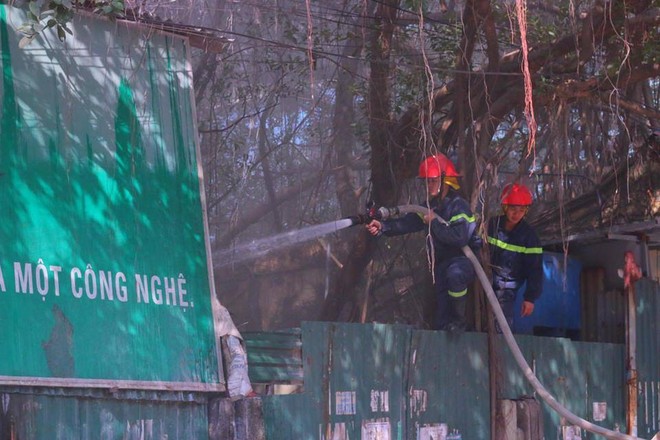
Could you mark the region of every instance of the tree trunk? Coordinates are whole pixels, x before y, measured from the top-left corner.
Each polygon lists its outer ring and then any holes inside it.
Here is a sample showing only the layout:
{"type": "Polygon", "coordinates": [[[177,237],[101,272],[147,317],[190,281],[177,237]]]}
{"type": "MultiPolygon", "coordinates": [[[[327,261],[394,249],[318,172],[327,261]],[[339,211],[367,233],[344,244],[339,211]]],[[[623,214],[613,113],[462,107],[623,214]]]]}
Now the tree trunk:
{"type": "MultiPolygon", "coordinates": [[[[390,109],[391,101],[389,80],[391,72],[390,52],[399,0],[387,0],[377,4],[371,41],[371,73],[369,89],[369,139],[372,153],[371,162],[371,170],[373,189],[373,200],[380,206],[391,206],[398,198],[398,186],[390,167],[394,147],[391,142],[392,122],[390,109]]],[[[365,230],[358,238],[348,257],[347,262],[339,272],[334,285],[325,301],[321,314],[321,320],[358,320],[360,314],[358,284],[373,253],[375,241],[365,230]]]]}

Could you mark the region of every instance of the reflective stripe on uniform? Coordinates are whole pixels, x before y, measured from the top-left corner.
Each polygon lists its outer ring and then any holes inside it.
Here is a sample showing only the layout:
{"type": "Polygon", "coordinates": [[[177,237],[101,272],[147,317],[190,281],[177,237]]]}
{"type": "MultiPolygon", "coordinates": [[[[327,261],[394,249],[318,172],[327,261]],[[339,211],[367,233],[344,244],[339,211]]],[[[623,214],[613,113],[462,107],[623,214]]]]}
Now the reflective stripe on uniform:
{"type": "Polygon", "coordinates": [[[474,215],[470,216],[464,213],[461,213],[457,215],[452,217],[449,221],[449,223],[452,223],[459,220],[463,219],[467,221],[468,223],[468,237],[471,237],[476,229],[477,224],[476,223],[476,218],[474,215]]]}
{"type": "Polygon", "coordinates": [[[530,247],[530,248],[522,246],[510,244],[492,237],[487,238],[488,243],[508,251],[526,254],[542,254],[543,252],[542,247],[530,247]]]}
{"type": "Polygon", "coordinates": [[[495,282],[495,283],[498,288],[507,289],[515,289],[518,287],[518,283],[515,281],[501,281],[499,280],[495,282]]]}
{"type": "Polygon", "coordinates": [[[449,219],[449,223],[463,219],[470,223],[475,223],[476,219],[474,215],[472,216],[468,216],[468,215],[464,213],[459,213],[461,214],[456,215],[449,219]]]}
{"type": "Polygon", "coordinates": [[[462,297],[462,296],[466,295],[467,291],[467,288],[459,292],[456,292],[448,291],[448,293],[451,297],[458,298],[462,297]]]}

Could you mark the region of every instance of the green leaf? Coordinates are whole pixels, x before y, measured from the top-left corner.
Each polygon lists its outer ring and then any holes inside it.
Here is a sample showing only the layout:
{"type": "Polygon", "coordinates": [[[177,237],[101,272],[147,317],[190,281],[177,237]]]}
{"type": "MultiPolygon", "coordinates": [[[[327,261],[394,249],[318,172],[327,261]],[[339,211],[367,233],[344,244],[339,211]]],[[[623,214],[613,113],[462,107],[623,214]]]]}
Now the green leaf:
{"type": "Polygon", "coordinates": [[[66,34],[64,30],[64,27],[60,26],[58,26],[57,29],[57,33],[58,37],[61,42],[65,41],[66,37],[66,34]]]}
{"type": "Polygon", "coordinates": [[[32,23],[24,22],[26,23],[22,23],[21,25],[17,27],[17,31],[27,35],[31,35],[33,33],[32,30],[32,23]]]}
{"type": "Polygon", "coordinates": [[[36,20],[39,17],[40,13],[40,8],[36,1],[30,1],[29,4],[29,9],[30,13],[35,17],[36,20]]]}
{"type": "Polygon", "coordinates": [[[58,24],[57,20],[53,19],[51,19],[47,21],[46,26],[47,28],[51,28],[57,25],[58,24]]]}

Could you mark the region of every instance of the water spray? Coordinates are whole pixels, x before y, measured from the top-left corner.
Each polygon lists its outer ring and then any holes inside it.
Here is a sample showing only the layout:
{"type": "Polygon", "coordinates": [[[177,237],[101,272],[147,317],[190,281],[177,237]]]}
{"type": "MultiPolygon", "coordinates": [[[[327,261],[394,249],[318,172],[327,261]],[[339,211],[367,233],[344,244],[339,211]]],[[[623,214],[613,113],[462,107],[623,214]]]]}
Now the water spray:
{"type": "Polygon", "coordinates": [[[272,236],[237,245],[231,248],[225,249],[215,252],[213,256],[214,262],[214,267],[218,268],[251,260],[264,256],[277,249],[283,249],[293,245],[314,239],[345,229],[356,224],[351,218],[348,218],[310,226],[304,228],[285,232],[272,236]]]}

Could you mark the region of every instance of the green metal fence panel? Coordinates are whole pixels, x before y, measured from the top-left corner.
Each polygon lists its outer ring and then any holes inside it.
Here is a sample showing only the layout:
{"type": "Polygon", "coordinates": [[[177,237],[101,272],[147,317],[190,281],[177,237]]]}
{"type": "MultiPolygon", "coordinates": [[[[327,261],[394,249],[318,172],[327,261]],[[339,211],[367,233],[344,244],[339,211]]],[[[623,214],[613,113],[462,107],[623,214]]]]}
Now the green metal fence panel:
{"type": "Polygon", "coordinates": [[[317,430],[324,439],[372,438],[402,438],[405,420],[405,378],[407,374],[409,342],[412,328],[407,326],[368,324],[309,323],[302,325],[305,390],[312,395],[311,405],[320,415],[317,430]]]}
{"type": "Polygon", "coordinates": [[[660,431],[660,283],[648,279],[641,279],[635,285],[637,309],[637,367],[639,392],[638,413],[638,436],[645,438],[650,438],[660,431]]]}
{"type": "MultiPolygon", "coordinates": [[[[517,342],[529,365],[545,388],[559,403],[578,416],[608,429],[625,431],[625,372],[624,367],[625,351],[623,346],[619,344],[577,342],[562,338],[539,337],[520,335],[516,335],[517,342]]],[[[499,341],[501,360],[498,364],[498,375],[502,381],[501,398],[517,398],[523,396],[534,396],[534,391],[515,361],[503,339],[499,337],[499,341]]],[[[545,438],[562,438],[562,419],[544,402],[542,403],[545,438]]],[[[583,438],[599,438],[590,433],[584,433],[583,438]]]]}
{"type": "Polygon", "coordinates": [[[186,40],[88,17],[76,17],[64,44],[51,32],[45,32],[24,49],[17,46],[22,35],[13,28],[25,20],[25,11],[5,4],[0,6],[0,45],[1,49],[0,200],[4,215],[0,224],[0,328],[0,382],[11,383],[11,377],[55,379],[88,381],[132,381],[131,386],[150,386],[143,383],[168,382],[173,386],[221,390],[212,298],[195,123],[192,77],[186,40]]]}
{"type": "Polygon", "coordinates": [[[93,439],[114,440],[137,439],[202,440],[208,439],[208,422],[206,404],[189,402],[181,403],[167,402],[152,402],[128,400],[92,399],[88,398],[22,394],[2,394],[3,411],[0,417],[0,438],[7,439],[52,440],[93,439]]]}
{"type": "Polygon", "coordinates": [[[488,364],[488,352],[486,335],[477,333],[464,333],[456,335],[445,332],[417,330],[413,332],[411,343],[409,375],[406,387],[409,391],[407,408],[408,428],[404,438],[414,440],[421,438],[445,438],[440,435],[455,432],[465,439],[490,439],[488,364]]]}
{"type": "Polygon", "coordinates": [[[321,413],[318,406],[311,403],[315,400],[308,392],[303,394],[281,395],[270,395],[262,397],[263,418],[267,440],[289,440],[293,439],[306,440],[321,440],[319,428],[321,419],[321,413]]]}
{"type": "MultiPolygon", "coordinates": [[[[492,361],[499,387],[498,399],[533,398],[535,393],[517,364],[501,336],[495,336],[494,358],[490,358],[487,335],[479,333],[450,334],[446,332],[415,330],[405,326],[370,325],[309,322],[302,326],[304,385],[303,394],[287,396],[268,396],[264,398],[264,419],[269,439],[337,440],[378,438],[402,440],[442,438],[448,434],[460,434],[462,439],[487,439],[491,437],[490,379],[489,365],[492,361]]],[[[625,431],[625,392],[624,347],[620,344],[575,342],[568,339],[517,335],[516,339],[528,363],[546,389],[561,403],[578,416],[609,429],[625,431]]],[[[540,402],[545,438],[563,438],[563,421],[546,403],[540,402]]],[[[591,433],[582,432],[582,438],[596,439],[591,433]]]]}
{"type": "Polygon", "coordinates": [[[242,336],[245,342],[248,359],[250,380],[254,384],[272,384],[277,383],[302,384],[303,380],[302,347],[302,342],[300,328],[274,332],[243,332],[242,336]]]}

